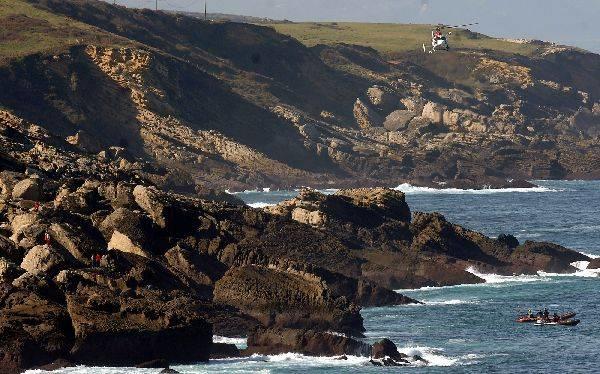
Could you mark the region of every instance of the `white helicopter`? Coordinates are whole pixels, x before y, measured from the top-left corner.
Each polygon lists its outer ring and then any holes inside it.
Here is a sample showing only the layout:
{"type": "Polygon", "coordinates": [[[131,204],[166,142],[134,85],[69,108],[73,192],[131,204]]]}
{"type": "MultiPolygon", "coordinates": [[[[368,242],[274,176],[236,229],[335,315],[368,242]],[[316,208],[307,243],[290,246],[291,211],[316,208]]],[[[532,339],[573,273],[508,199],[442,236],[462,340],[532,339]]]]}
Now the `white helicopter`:
{"type": "Polygon", "coordinates": [[[453,34],[451,31],[447,34],[443,34],[442,31],[443,29],[454,28],[462,28],[474,25],[478,25],[478,23],[471,23],[473,24],[458,25],[454,26],[446,25],[438,25],[432,32],[431,50],[427,48],[425,43],[423,43],[423,51],[430,54],[436,52],[440,49],[447,51],[451,49],[448,40],[449,36],[453,34]]]}

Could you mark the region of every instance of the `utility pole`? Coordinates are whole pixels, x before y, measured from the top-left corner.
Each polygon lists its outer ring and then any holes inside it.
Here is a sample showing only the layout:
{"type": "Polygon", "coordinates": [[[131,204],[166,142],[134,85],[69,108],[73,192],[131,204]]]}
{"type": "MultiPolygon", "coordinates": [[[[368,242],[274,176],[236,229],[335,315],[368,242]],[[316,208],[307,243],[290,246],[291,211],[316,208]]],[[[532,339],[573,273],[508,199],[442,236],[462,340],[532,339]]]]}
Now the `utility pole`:
{"type": "Polygon", "coordinates": [[[204,18],[206,22],[207,19],[207,1],[205,1],[205,7],[204,18]]]}
{"type": "Polygon", "coordinates": [[[155,10],[158,11],[158,0],[155,0],[155,10]]]}

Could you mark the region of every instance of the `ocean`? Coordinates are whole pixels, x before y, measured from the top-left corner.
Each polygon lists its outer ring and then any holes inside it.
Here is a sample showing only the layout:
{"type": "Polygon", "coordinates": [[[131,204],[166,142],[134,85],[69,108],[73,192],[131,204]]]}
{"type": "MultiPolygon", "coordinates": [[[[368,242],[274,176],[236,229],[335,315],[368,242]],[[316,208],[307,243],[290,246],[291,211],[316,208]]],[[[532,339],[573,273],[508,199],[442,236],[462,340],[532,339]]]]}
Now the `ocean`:
{"type": "MultiPolygon", "coordinates": [[[[430,363],[426,366],[416,363],[410,368],[384,368],[370,366],[367,358],[350,357],[346,360],[308,357],[297,354],[267,356],[257,355],[247,358],[215,360],[208,364],[172,366],[181,373],[298,373],[307,371],[321,373],[374,373],[403,371],[413,373],[597,373],[600,369],[600,310],[600,280],[598,272],[586,270],[584,264],[576,264],[581,270],[569,276],[541,273],[536,276],[479,274],[475,268],[470,270],[487,280],[485,284],[403,290],[397,291],[422,301],[424,305],[413,305],[363,309],[362,313],[367,331],[365,341],[373,342],[385,337],[393,340],[402,352],[421,356],[430,363]],[[553,326],[538,326],[514,323],[517,314],[524,313],[530,308],[536,310],[545,307],[552,312],[576,311],[581,323],[576,327],[553,326]]],[[[528,240],[551,241],[593,256],[600,256],[600,181],[537,181],[539,188],[527,190],[518,189],[500,190],[440,190],[402,185],[397,188],[407,194],[407,201],[412,211],[441,212],[451,221],[494,237],[502,233],[513,234],[521,241],[528,240]]],[[[259,207],[280,202],[296,195],[298,191],[279,191],[259,190],[235,194],[251,205],[259,207]]],[[[62,369],[59,373],[159,373],[156,369],[96,368],[81,367],[62,369]]],[[[244,339],[215,338],[244,346],[244,339]]]]}

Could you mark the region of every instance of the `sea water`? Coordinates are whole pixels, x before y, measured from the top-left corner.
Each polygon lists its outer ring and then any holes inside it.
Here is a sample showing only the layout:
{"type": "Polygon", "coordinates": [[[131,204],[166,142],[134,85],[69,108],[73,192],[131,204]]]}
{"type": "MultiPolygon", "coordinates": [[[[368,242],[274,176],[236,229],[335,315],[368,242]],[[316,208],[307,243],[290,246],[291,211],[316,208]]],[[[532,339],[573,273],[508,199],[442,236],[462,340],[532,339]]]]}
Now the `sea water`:
{"type": "MultiPolygon", "coordinates": [[[[477,269],[469,269],[486,280],[485,284],[397,291],[422,301],[424,305],[413,305],[362,309],[366,331],[366,341],[373,342],[385,337],[394,341],[403,353],[418,355],[429,361],[428,367],[417,364],[409,368],[384,368],[370,366],[367,358],[350,357],[346,360],[308,357],[293,353],[272,356],[258,355],[247,358],[215,360],[207,364],[176,366],[172,367],[183,373],[257,373],[312,372],[335,373],[354,372],[469,373],[595,373],[600,371],[600,280],[598,272],[587,270],[585,264],[575,264],[581,269],[574,275],[566,276],[551,274],[503,276],[478,273],[477,269]],[[530,309],[537,310],[545,307],[552,312],[576,311],[581,323],[576,327],[520,325],[514,322],[517,315],[530,309]]],[[[439,190],[402,185],[397,188],[404,191],[412,211],[441,212],[451,221],[494,237],[502,233],[514,234],[520,241],[528,240],[551,241],[593,256],[600,256],[600,182],[565,181],[538,181],[539,188],[526,190],[439,190]]],[[[235,194],[249,204],[259,207],[277,203],[296,195],[298,191],[267,191],[259,190],[235,194]]],[[[161,370],[77,367],[62,370],[61,373],[156,373],[161,370]]],[[[245,340],[216,337],[217,341],[232,342],[244,348],[245,340]]]]}

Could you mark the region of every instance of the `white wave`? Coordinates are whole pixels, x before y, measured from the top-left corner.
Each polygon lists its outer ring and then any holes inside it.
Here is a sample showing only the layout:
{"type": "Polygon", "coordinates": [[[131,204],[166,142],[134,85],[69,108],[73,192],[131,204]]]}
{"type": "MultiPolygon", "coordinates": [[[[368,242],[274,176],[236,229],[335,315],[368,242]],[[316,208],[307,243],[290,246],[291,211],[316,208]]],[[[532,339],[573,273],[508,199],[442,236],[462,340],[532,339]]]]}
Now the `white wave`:
{"type": "Polygon", "coordinates": [[[539,275],[515,275],[509,276],[494,274],[487,274],[479,272],[477,269],[471,266],[464,270],[480,278],[485,280],[487,284],[494,284],[515,282],[528,283],[526,282],[544,281],[539,275]]]}
{"type": "Polygon", "coordinates": [[[578,252],[592,259],[596,259],[600,258],[600,255],[584,253],[585,252],[578,252]]]}
{"type": "Polygon", "coordinates": [[[396,190],[401,191],[407,194],[483,194],[481,195],[500,193],[536,193],[559,192],[564,191],[545,187],[521,188],[505,188],[495,189],[491,188],[477,189],[461,189],[455,188],[439,189],[428,187],[419,187],[406,183],[405,183],[393,188],[396,190]]]}
{"type": "MultiPolygon", "coordinates": [[[[538,274],[543,277],[572,277],[591,278],[595,278],[600,277],[600,269],[584,269],[575,272],[566,274],[562,273],[548,273],[543,271],[539,271],[538,274]]],[[[588,261],[582,261],[583,263],[588,261]]]]}
{"type": "Polygon", "coordinates": [[[263,208],[276,205],[277,204],[262,202],[258,202],[249,204],[247,205],[253,208],[263,208]]]}
{"type": "Polygon", "coordinates": [[[571,273],[550,273],[538,270],[537,275],[519,275],[507,276],[495,274],[483,274],[473,267],[468,268],[465,270],[485,280],[487,284],[519,283],[524,283],[540,281],[548,281],[555,277],[581,277],[585,278],[598,277],[600,276],[600,269],[587,269],[589,262],[585,261],[571,263],[571,265],[581,270],[571,273]],[[585,266],[584,270],[579,268],[585,266]]]}
{"type": "Polygon", "coordinates": [[[453,305],[472,304],[476,304],[480,303],[476,300],[467,300],[454,299],[450,300],[422,300],[425,306],[426,305],[453,305]]]}
{"type": "Polygon", "coordinates": [[[369,363],[370,358],[366,357],[354,356],[349,355],[342,359],[339,357],[319,357],[307,356],[297,353],[282,353],[284,354],[272,355],[266,355],[254,354],[248,357],[240,358],[225,359],[211,360],[211,365],[224,365],[238,363],[250,363],[257,362],[278,364],[278,367],[283,365],[288,366],[314,367],[333,366],[355,366],[364,365],[369,363]]]}
{"type": "Polygon", "coordinates": [[[473,354],[469,354],[455,357],[444,355],[444,350],[439,348],[435,348],[424,346],[407,346],[409,347],[399,348],[399,352],[403,353],[411,357],[415,356],[419,356],[429,362],[427,364],[417,361],[412,362],[417,366],[431,366],[446,367],[460,365],[467,365],[476,363],[476,359],[481,358],[481,355],[473,354]]]}
{"type": "Polygon", "coordinates": [[[246,348],[247,346],[247,338],[234,338],[214,335],[213,338],[213,343],[235,344],[238,348],[246,348]]]}

